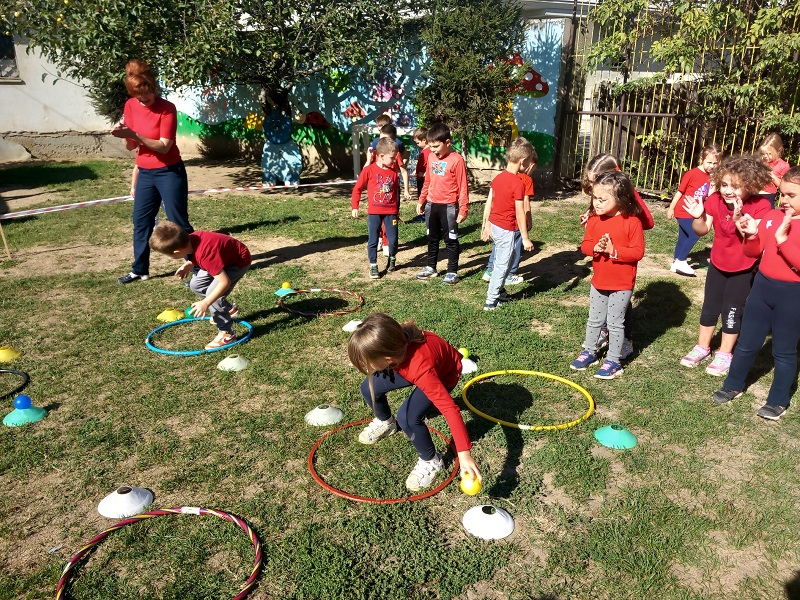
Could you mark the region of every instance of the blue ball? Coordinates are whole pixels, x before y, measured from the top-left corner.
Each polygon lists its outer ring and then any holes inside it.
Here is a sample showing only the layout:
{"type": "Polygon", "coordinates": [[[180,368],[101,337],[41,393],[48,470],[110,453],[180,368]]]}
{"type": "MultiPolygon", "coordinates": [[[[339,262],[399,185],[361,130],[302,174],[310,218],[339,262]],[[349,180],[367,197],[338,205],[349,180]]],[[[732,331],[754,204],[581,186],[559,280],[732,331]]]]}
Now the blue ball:
{"type": "Polygon", "coordinates": [[[30,397],[26,395],[20,395],[15,398],[14,403],[14,407],[17,409],[29,409],[32,405],[32,401],[30,397]]]}

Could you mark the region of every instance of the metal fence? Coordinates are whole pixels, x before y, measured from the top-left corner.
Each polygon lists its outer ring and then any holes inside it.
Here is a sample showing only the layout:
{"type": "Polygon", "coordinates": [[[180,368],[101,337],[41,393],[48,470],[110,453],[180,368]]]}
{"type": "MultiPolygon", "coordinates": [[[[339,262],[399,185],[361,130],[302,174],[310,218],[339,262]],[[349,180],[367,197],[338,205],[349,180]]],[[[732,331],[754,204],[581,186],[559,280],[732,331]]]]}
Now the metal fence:
{"type": "MultiPolygon", "coordinates": [[[[648,78],[664,68],[651,57],[650,47],[660,34],[635,19],[615,27],[636,28],[635,42],[624,50],[625,68],[613,65],[591,72],[587,68],[587,53],[592,44],[614,31],[604,31],[590,19],[588,8],[579,9],[577,3],[575,16],[566,26],[566,57],[563,89],[559,107],[558,142],[553,173],[560,180],[580,179],[584,164],[594,155],[605,152],[618,156],[637,188],[666,196],[675,191],[683,173],[698,163],[700,149],[708,143],[719,143],[726,154],[756,151],[760,142],[769,131],[763,128],[761,116],[755,111],[729,110],[720,104],[728,101],[703,94],[703,86],[707,60],[714,60],[716,72],[731,70],[734,64],[753,64],[759,47],[750,44],[734,43],[750,39],[750,23],[745,27],[734,23],[726,24],[720,38],[709,40],[709,51],[700,54],[691,69],[657,82],[648,78]],[[647,81],[646,85],[621,93],[618,86],[639,80],[647,81]],[[726,117],[702,117],[707,113],[733,115],[726,117]],[[712,101],[716,103],[714,111],[704,111],[712,101]]],[[[784,158],[795,164],[800,148],[800,139],[784,138],[784,158]]],[[[751,86],[757,94],[761,81],[751,81],[751,70],[742,85],[751,86]]],[[[795,93],[792,110],[800,109],[800,93],[795,93]]],[[[800,23],[796,17],[792,29],[797,32],[800,23]]]]}

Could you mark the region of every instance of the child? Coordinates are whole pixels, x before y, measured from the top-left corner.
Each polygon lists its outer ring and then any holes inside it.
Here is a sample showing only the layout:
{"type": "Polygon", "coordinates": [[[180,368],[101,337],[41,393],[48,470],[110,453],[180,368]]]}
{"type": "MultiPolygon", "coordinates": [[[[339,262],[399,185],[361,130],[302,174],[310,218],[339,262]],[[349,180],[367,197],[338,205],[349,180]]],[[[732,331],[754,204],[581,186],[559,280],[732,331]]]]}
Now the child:
{"type": "Polygon", "coordinates": [[[709,375],[724,376],[729,372],[733,349],[739,334],[744,305],[751,288],[758,258],[745,255],[742,249],[742,236],[737,229],[737,223],[746,214],[759,221],[771,208],[769,201],[757,193],[771,180],[770,170],[764,163],[751,156],[740,155],[725,158],[711,175],[710,182],[718,191],[710,195],[704,204],[689,196],[684,198],[684,208],[693,218],[694,232],[701,236],[714,229],[714,234],[700,320],[700,326],[697,344],[680,362],[683,366],[693,368],[711,357],[710,345],[718,318],[722,315],[722,331],[720,348],[706,370],[709,375]]]}
{"type": "Polygon", "coordinates": [[[365,402],[374,412],[376,418],[358,435],[359,442],[371,445],[395,433],[399,425],[416,449],[420,459],[406,480],[406,487],[413,492],[430,486],[444,465],[441,455],[437,453],[424,419],[425,414],[434,406],[443,415],[449,426],[458,456],[462,475],[469,474],[481,481],[482,476],[470,452],[471,444],[459,409],[450,394],[461,376],[461,356],[455,348],[434,333],[420,330],[413,320],[400,324],[388,315],[374,312],[366,318],[351,335],[348,342],[348,357],[352,364],[367,377],[361,385],[360,390],[365,402]],[[417,386],[397,411],[397,421],[392,415],[387,399],[387,392],[411,386],[417,386]]]}
{"type": "Polygon", "coordinates": [[[237,337],[233,329],[233,319],[239,312],[238,307],[227,299],[237,283],[249,269],[251,264],[251,255],[247,247],[235,238],[221,233],[206,231],[195,231],[188,235],[184,229],[172,222],[161,222],[155,228],[149,242],[151,249],[176,259],[184,258],[185,262],[174,274],[182,280],[197,266],[200,270],[191,278],[190,287],[202,300],[192,303],[190,314],[200,319],[210,312],[212,320],[219,330],[217,336],[205,346],[206,351],[232,344],[237,337]]]}
{"type": "Polygon", "coordinates": [[[771,133],[763,141],[759,149],[763,160],[770,168],[772,172],[772,177],[770,183],[759,193],[768,199],[774,205],[778,186],[780,185],[781,180],[790,168],[789,164],[781,158],[783,146],[781,137],[775,133],[771,133]]]}
{"type": "Polygon", "coordinates": [[[393,140],[387,137],[379,140],[376,146],[376,161],[362,170],[352,192],[351,201],[352,217],[357,218],[361,195],[365,185],[367,189],[368,237],[367,253],[370,264],[369,275],[371,279],[379,279],[377,260],[377,247],[382,228],[388,233],[387,247],[389,254],[387,273],[395,271],[398,244],[399,196],[399,185],[396,164],[397,150],[393,140]]]}
{"type": "MultiPolygon", "coordinates": [[[[383,128],[387,125],[392,125],[392,119],[389,115],[381,114],[376,117],[375,125],[380,135],[383,128]]],[[[395,138],[395,142],[397,147],[398,153],[401,157],[405,157],[405,148],[403,142],[400,140],[395,138]]],[[[368,154],[374,153],[377,143],[381,136],[373,139],[368,150],[368,154]]],[[[368,163],[375,159],[369,156],[368,156],[368,163]]]]}
{"type": "Polygon", "coordinates": [[[632,183],[622,172],[612,171],[597,176],[592,187],[593,213],[588,219],[581,249],[586,254],[593,257],[593,273],[590,296],[590,312],[583,345],[584,349],[570,365],[573,370],[583,370],[597,362],[598,341],[602,324],[606,321],[609,331],[609,345],[606,359],[594,376],[600,379],[612,379],[623,374],[623,369],[620,363],[624,336],[625,314],[634,288],[638,262],[644,255],[644,239],[641,221],[635,217],[641,210],[636,200],[632,183]]]}
{"type": "MultiPolygon", "coordinates": [[[[530,232],[531,224],[531,209],[530,200],[534,193],[533,181],[529,173],[534,169],[538,160],[538,155],[530,142],[521,136],[512,140],[512,146],[517,145],[525,146],[531,154],[528,159],[521,167],[517,175],[523,183],[525,196],[523,200],[526,222],[526,230],[530,232]]],[[[521,230],[516,230],[514,240],[514,244],[516,251],[513,256],[510,269],[504,285],[516,285],[524,282],[524,277],[517,275],[517,272],[521,258],[522,244],[521,230]]],[[[482,279],[488,283],[491,279],[495,257],[495,249],[494,244],[485,270],[482,279]]],[[[484,228],[488,228],[488,220],[492,203],[492,192],[490,188],[484,212],[483,223],[484,228]]]]}
{"type": "Polygon", "coordinates": [[[712,144],[704,147],[700,155],[700,165],[688,171],[682,178],[667,212],[667,219],[676,218],[679,227],[678,236],[674,252],[674,259],[670,268],[671,272],[686,276],[695,277],[695,271],[687,262],[688,254],[699,238],[692,228],[693,219],[686,211],[681,200],[688,195],[692,197],[701,204],[710,195],[709,176],[718,166],[722,153],[718,144],[712,144]]]}
{"type": "Polygon", "coordinates": [[[415,169],[416,183],[418,195],[418,200],[425,180],[425,174],[427,166],[430,149],[427,142],[427,130],[423,128],[417,128],[413,134],[413,138],[420,150],[415,169]]]}
{"type": "MultiPolygon", "coordinates": [[[[595,180],[600,175],[607,172],[621,172],[621,166],[618,158],[606,153],[601,153],[590,159],[585,168],[582,183],[582,190],[590,197],[589,206],[586,212],[581,215],[580,219],[581,225],[586,225],[589,217],[593,212],[592,188],[595,180]]],[[[633,324],[632,306],[629,301],[625,316],[625,328],[621,359],[624,360],[633,354],[632,328],[633,324]]],[[[638,206],[640,210],[636,215],[641,222],[643,231],[648,231],[654,227],[654,219],[648,207],[634,187],[634,195],[638,206]]],[[[608,347],[608,328],[603,323],[598,341],[598,351],[608,347]]]]}
{"type": "Polygon", "coordinates": [[[436,269],[440,240],[444,238],[448,256],[447,273],[442,283],[448,285],[455,285],[460,280],[457,273],[460,253],[458,234],[458,225],[466,219],[468,212],[469,193],[464,159],[451,149],[451,135],[449,127],[442,123],[436,123],[428,130],[427,140],[431,150],[424,183],[417,205],[417,215],[425,214],[428,240],[427,265],[415,277],[423,280],[439,276],[436,269]]]}
{"type": "Polygon", "coordinates": [[[525,185],[518,175],[531,157],[531,148],[527,145],[512,143],[506,151],[507,165],[506,169],[495,177],[491,185],[491,199],[486,203],[491,205],[487,223],[483,227],[481,237],[483,241],[493,240],[493,251],[496,255],[484,309],[488,311],[495,310],[499,304],[507,301],[504,285],[512,263],[516,259],[517,263],[519,251],[515,242],[516,235],[520,236],[522,246],[529,252],[533,246],[527,232],[526,214],[523,201],[526,194],[525,185]]]}
{"type": "MultiPolygon", "coordinates": [[[[381,128],[380,133],[380,138],[376,142],[376,147],[380,139],[387,138],[391,140],[395,145],[397,150],[395,160],[395,167],[402,176],[404,183],[404,197],[407,202],[411,199],[409,187],[409,178],[402,153],[401,146],[398,144],[396,127],[390,123],[381,128]]],[[[378,152],[373,152],[373,163],[378,152]]]]}
{"type": "Polygon", "coordinates": [[[771,330],[774,365],[774,378],[765,403],[756,413],[759,417],[778,421],[788,408],[797,371],[797,348],[800,335],[800,232],[800,167],[794,167],[784,174],[780,187],[783,212],[776,210],[769,211],[758,225],[750,215],[745,215],[740,222],[744,237],[744,254],[754,258],[763,257],[745,306],[746,317],[743,322],[740,337],[733,356],[729,374],[722,387],[713,394],[713,401],[720,404],[729,402],[740,395],[745,386],[745,379],[767,335],[771,330]]]}

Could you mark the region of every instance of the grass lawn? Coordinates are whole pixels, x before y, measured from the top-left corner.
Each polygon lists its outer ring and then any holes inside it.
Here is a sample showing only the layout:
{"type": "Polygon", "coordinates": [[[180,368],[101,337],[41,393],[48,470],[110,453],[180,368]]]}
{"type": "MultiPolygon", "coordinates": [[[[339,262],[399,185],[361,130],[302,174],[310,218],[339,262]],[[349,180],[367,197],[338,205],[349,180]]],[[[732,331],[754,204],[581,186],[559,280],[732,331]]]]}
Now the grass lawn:
{"type": "MultiPolygon", "coordinates": [[[[63,566],[89,539],[113,523],[97,514],[97,503],[119,485],[145,486],[155,492],[155,507],[198,506],[226,511],[246,518],[263,543],[263,571],[251,598],[344,599],[797,598],[800,560],[800,419],[791,411],[777,424],[755,417],[772,379],[769,346],[763,351],[750,377],[750,391],[729,406],[714,406],[709,397],[722,381],[677,363],[695,342],[705,275],[682,279],[668,272],[676,228],[658,204],[634,295],[634,354],[622,378],[606,382],[568,368],[584,337],[591,273],[579,251],[581,199],[538,199],[533,208],[535,251],[519,269],[527,282],[509,289],[516,302],[485,314],[482,270],[491,248],[478,238],[483,205],[476,193],[462,232],[461,282],[454,288],[415,280],[426,245],[424,224],[409,222],[415,206],[403,204],[399,271],[372,282],[367,275],[365,219],[350,218],[348,187],[337,192],[242,193],[190,198],[191,223],[198,229],[223,229],[248,244],[255,262],[233,295],[255,335],[235,350],[253,361],[242,373],[224,373],[215,367],[228,352],[192,357],[165,356],[148,350],[143,341],[167,306],[182,310],[193,300],[190,292],[170,275],[179,263],[154,256],[150,281],[121,286],[114,280],[129,268],[131,249],[130,203],[112,204],[1,222],[14,256],[0,263],[0,344],[23,350],[22,358],[0,366],[29,372],[27,393],[50,414],[38,424],[0,430],[0,599],[53,597],[63,566]],[[598,405],[595,415],[571,429],[541,433],[503,427],[471,413],[456,394],[486,482],[477,498],[463,495],[456,482],[424,501],[386,505],[353,503],[327,492],[312,479],[307,466],[308,451],[327,429],[305,425],[303,414],[325,402],[342,408],[346,423],[371,416],[357,392],[362,377],[348,363],[343,325],[376,310],[409,319],[470,350],[482,373],[507,369],[535,370],[563,376],[587,388],[598,405]],[[309,319],[278,309],[274,292],[285,280],[297,288],[338,288],[361,293],[367,303],[357,313],[309,319]],[[469,508],[482,503],[502,507],[513,515],[517,529],[505,541],[485,542],[466,533],[460,519],[469,508]],[[638,436],[639,444],[628,452],[598,446],[593,431],[620,422],[638,436]]],[[[244,585],[253,563],[252,545],[237,526],[212,517],[166,516],[115,531],[77,570],[68,596],[88,600],[132,597],[185,600],[231,598],[244,585]]],[[[410,443],[399,435],[370,448],[357,443],[357,427],[326,438],[317,451],[316,468],[328,483],[360,495],[383,498],[405,496],[403,481],[417,458],[410,443]]],[[[518,423],[552,424],[575,419],[586,410],[586,400],[570,387],[539,377],[504,375],[471,386],[468,399],[481,411],[518,423]]],[[[126,189],[128,163],[90,162],[1,170],[0,188],[45,187],[61,203],[118,195],[126,189]]],[[[196,323],[168,330],[157,341],[169,348],[201,348],[215,333],[208,324],[196,323]]],[[[315,294],[287,300],[303,311],[337,310],[353,302],[343,295],[315,294]]],[[[15,387],[17,378],[0,373],[0,394],[15,387]]],[[[435,415],[429,424],[449,436],[445,420],[435,415]]],[[[708,240],[702,239],[693,256],[706,260],[708,240]]],[[[396,408],[405,396],[397,392],[389,398],[396,408]]]]}

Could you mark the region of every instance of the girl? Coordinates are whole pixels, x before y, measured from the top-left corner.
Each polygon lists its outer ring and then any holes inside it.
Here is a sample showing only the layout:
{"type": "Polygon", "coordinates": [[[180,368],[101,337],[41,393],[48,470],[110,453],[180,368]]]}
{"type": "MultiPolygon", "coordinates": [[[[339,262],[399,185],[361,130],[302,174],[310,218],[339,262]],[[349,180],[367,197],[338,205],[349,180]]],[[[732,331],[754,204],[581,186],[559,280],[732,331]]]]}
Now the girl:
{"type": "Polygon", "coordinates": [[[723,376],[728,373],[733,351],[740,329],[744,304],[751,288],[758,258],[745,255],[742,249],[742,236],[737,230],[737,224],[745,214],[759,221],[771,208],[769,201],[757,193],[771,180],[770,170],[765,164],[751,156],[733,156],[724,159],[711,176],[710,183],[719,191],[710,195],[704,204],[687,195],[684,200],[684,208],[693,218],[693,230],[699,237],[714,229],[714,235],[700,319],[700,327],[697,345],[679,362],[684,366],[693,368],[711,357],[710,345],[718,319],[722,314],[722,337],[720,348],[705,372],[715,376],[723,376]]]}
{"type": "Polygon", "coordinates": [[[690,267],[687,261],[688,255],[699,238],[692,228],[693,218],[686,211],[681,200],[689,195],[701,204],[710,194],[709,176],[717,167],[721,158],[721,150],[718,144],[704,146],[700,155],[700,165],[690,170],[683,176],[667,212],[667,219],[675,218],[679,224],[678,237],[674,252],[674,259],[670,268],[671,272],[686,276],[695,277],[695,270],[690,267]]]}
{"type": "Polygon", "coordinates": [[[781,137],[775,133],[771,133],[763,141],[759,149],[762,159],[770,168],[772,173],[772,177],[770,183],[764,187],[760,194],[767,198],[774,205],[778,186],[780,186],[781,180],[790,168],[789,164],[781,158],[783,146],[781,137]]]}
{"type": "Polygon", "coordinates": [[[351,335],[348,342],[348,355],[352,364],[367,377],[361,385],[362,396],[375,415],[373,421],[357,437],[361,443],[372,444],[395,433],[399,425],[411,441],[419,456],[418,462],[406,480],[406,487],[412,492],[430,486],[444,465],[441,455],[437,453],[429,431],[424,422],[424,416],[434,405],[445,418],[450,428],[458,455],[462,476],[469,474],[482,482],[482,476],[470,452],[471,444],[459,409],[450,394],[461,376],[461,356],[455,348],[434,333],[420,330],[413,320],[400,324],[388,315],[374,312],[366,318],[351,335]],[[388,391],[416,385],[397,413],[397,420],[392,416],[386,396],[388,391]]]}
{"type": "Polygon", "coordinates": [[[784,174],[780,185],[782,210],[769,211],[760,223],[746,214],[741,221],[741,229],[745,239],[743,247],[746,255],[755,258],[763,255],[752,289],[746,303],[746,315],[730,369],[730,373],[719,390],[712,397],[717,404],[727,403],[742,394],[746,377],[767,335],[771,330],[774,365],[774,378],[765,403],[756,414],[765,419],[778,420],[788,407],[797,370],[797,347],[800,337],[800,220],[800,167],[794,167],[784,174]]]}
{"type": "MultiPolygon", "coordinates": [[[[585,226],[589,217],[593,212],[592,187],[595,180],[602,173],[621,170],[620,164],[617,158],[609,154],[599,154],[589,160],[585,169],[582,184],[583,191],[590,197],[589,208],[581,217],[581,225],[585,226]]],[[[633,353],[632,334],[632,307],[629,301],[625,316],[625,328],[621,359],[626,359],[633,353]]],[[[645,202],[634,188],[634,195],[640,211],[636,215],[640,220],[644,231],[654,228],[654,219],[645,202]]],[[[608,346],[608,330],[604,322],[598,341],[598,351],[608,346]]]]}
{"type": "Polygon", "coordinates": [[[593,273],[590,296],[590,310],[583,350],[570,365],[572,369],[583,370],[597,362],[598,340],[602,324],[606,321],[609,331],[608,356],[594,376],[601,379],[611,379],[622,374],[621,357],[624,335],[625,315],[635,283],[637,264],[644,254],[644,240],[642,224],[638,218],[634,218],[641,210],[636,200],[633,185],[622,172],[612,171],[598,175],[592,187],[593,214],[588,219],[581,249],[586,254],[593,257],[593,273]]]}

